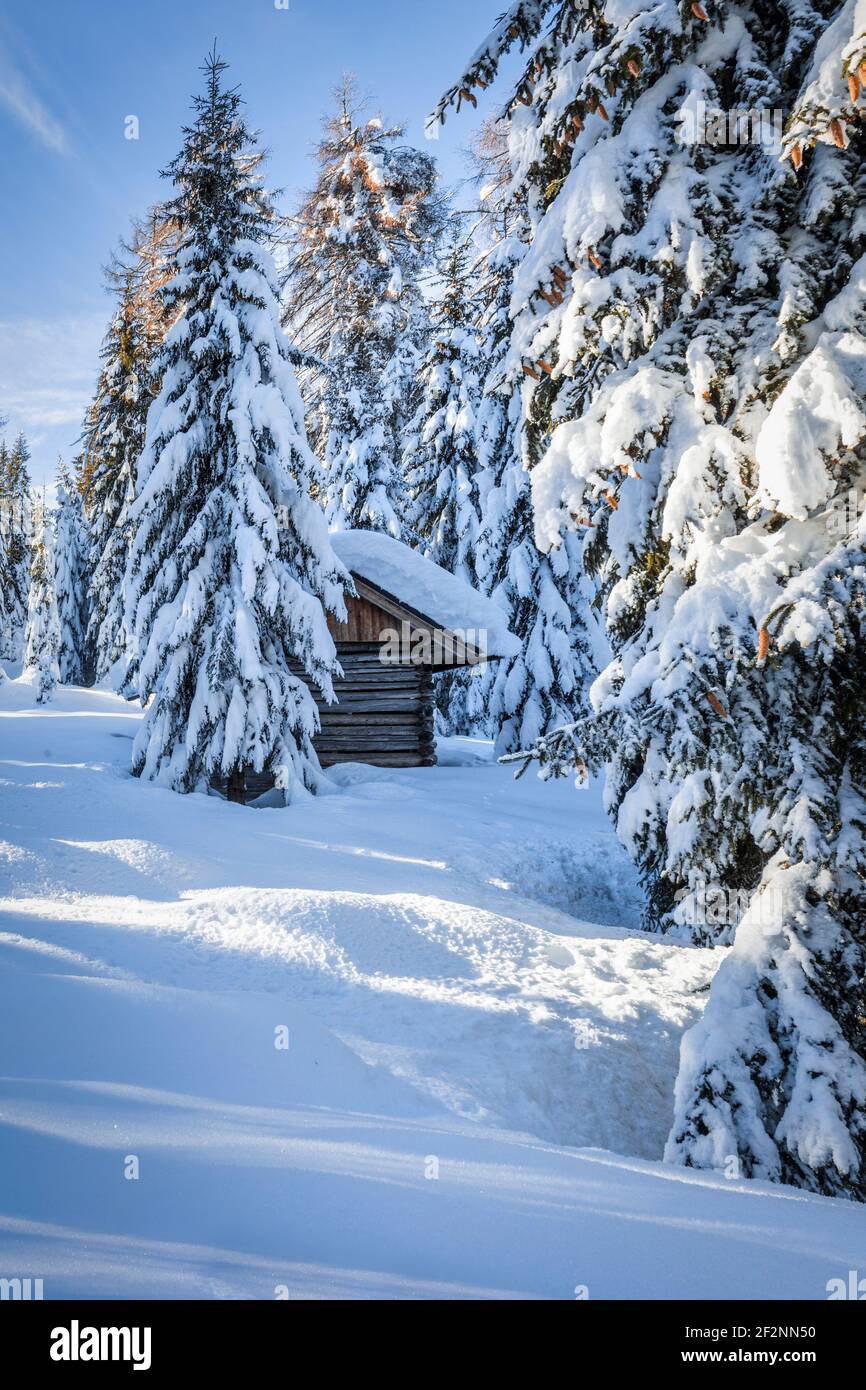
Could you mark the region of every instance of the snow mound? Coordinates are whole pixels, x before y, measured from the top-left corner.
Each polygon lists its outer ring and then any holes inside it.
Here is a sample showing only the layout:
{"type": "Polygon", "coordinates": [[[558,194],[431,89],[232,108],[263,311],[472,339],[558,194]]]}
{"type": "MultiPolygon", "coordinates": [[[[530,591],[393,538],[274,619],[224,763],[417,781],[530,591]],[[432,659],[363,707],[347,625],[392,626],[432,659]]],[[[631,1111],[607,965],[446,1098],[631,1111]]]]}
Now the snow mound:
{"type": "Polygon", "coordinates": [[[53,924],[49,938],[67,948],[85,931],[146,979],[158,974],[173,984],[194,979],[200,989],[274,992],[310,1008],[366,1062],[412,1085],[421,1097],[458,1115],[523,1131],[554,1142],[614,1148],[646,1157],[660,1157],[671,1118],[671,1091],[681,1030],[700,1013],[703,989],[716,962],[708,952],[695,952],[623,933],[602,940],[591,934],[566,939],[498,913],[421,895],[234,889],[187,893],[168,901],[83,895],[67,900],[21,899],[3,904],[26,936],[26,923],[53,924]]]}
{"type": "Polygon", "coordinates": [[[720,952],[697,951],[627,930],[634,881],[593,793],[521,779],[482,756],[421,770],[342,769],[335,794],[287,810],[254,812],[202,796],[181,797],[128,776],[129,736],[140,716],[107,692],[60,689],[41,711],[14,679],[0,687],[0,1116],[0,1266],[40,1273],[47,1297],[252,1297],[449,1298],[571,1298],[576,1284],[588,1284],[592,1297],[825,1297],[827,1279],[847,1275],[866,1239],[866,1213],[846,1204],[656,1163],[670,1122],[679,1037],[700,1014],[720,952]],[[124,1181],[127,1156],[139,1158],[140,1181],[124,1181]]]}

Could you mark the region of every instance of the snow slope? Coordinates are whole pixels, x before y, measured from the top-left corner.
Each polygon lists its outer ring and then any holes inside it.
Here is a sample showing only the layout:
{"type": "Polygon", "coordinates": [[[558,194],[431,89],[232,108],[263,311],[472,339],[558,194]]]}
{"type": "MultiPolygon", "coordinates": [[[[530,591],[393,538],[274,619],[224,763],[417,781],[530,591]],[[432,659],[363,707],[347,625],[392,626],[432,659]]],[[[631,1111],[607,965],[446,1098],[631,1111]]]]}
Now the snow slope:
{"type": "Polygon", "coordinates": [[[8,680],[0,690],[0,1275],[43,1277],[47,1296],[272,1297],[572,1297],[580,1284],[594,1297],[825,1297],[825,1284],[866,1259],[866,1213],[856,1206],[664,1167],[657,1161],[670,1119],[678,1037],[698,1013],[717,957],[636,933],[637,888],[592,793],[521,779],[490,762],[487,744],[449,741],[436,769],[395,772],[347,766],[333,795],[283,810],[251,810],[134,782],[126,770],[138,712],[104,691],[61,690],[47,707],[35,707],[33,686],[8,680]],[[129,1155],[140,1163],[138,1180],[123,1177],[129,1155]]]}

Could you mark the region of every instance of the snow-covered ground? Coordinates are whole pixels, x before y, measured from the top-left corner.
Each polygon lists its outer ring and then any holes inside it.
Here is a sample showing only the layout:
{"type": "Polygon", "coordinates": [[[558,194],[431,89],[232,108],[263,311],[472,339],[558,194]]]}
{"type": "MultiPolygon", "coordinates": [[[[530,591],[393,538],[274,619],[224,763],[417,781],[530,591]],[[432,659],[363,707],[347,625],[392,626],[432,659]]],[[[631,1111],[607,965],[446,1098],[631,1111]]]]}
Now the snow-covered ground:
{"type": "Polygon", "coordinates": [[[605,1297],[824,1298],[826,1282],[866,1263],[866,1211],[855,1205],[663,1166],[658,1160],[669,1123],[679,1034],[697,1015],[719,956],[640,935],[638,888],[593,793],[511,777],[482,742],[448,741],[439,768],[400,772],[344,767],[335,794],[285,810],[252,810],[136,783],[126,771],[138,712],[106,692],[61,690],[47,708],[34,707],[32,687],[7,680],[0,698],[0,1276],[43,1277],[46,1297],[464,1297],[605,1297]]]}

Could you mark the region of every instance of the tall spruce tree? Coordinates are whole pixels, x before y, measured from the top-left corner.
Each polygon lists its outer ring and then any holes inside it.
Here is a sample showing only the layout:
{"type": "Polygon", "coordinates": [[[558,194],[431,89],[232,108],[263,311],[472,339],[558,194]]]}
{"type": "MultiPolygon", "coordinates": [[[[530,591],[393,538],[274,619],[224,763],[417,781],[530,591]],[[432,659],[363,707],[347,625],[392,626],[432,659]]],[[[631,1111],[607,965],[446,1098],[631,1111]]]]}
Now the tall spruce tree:
{"type": "Polygon", "coordinates": [[[103,364],[96,394],[85,425],[85,494],[91,530],[91,606],[87,635],[95,682],[110,676],[115,686],[122,687],[125,678],[129,644],[124,625],[123,581],[130,538],[129,512],[134,498],[137,460],[143,450],[147,411],[150,401],[140,343],[136,339],[132,284],[126,284],[121,293],[121,300],[102,347],[103,364]]]}
{"type": "MultiPolygon", "coordinates": [[[[470,278],[467,249],[456,230],[441,263],[441,293],[431,312],[431,341],[419,364],[420,399],[414,416],[404,434],[402,470],[411,500],[412,528],[420,547],[431,560],[472,585],[476,579],[476,551],[480,526],[476,418],[481,391],[481,361],[475,329],[477,310],[470,278]]],[[[437,684],[437,703],[448,733],[470,732],[470,706],[479,672],[466,668],[442,675],[437,684]]]]}
{"type": "Polygon", "coordinates": [[[89,561],[90,545],[82,498],[65,468],[61,466],[57,485],[54,521],[54,592],[59,624],[58,670],[62,684],[84,684],[89,676],[86,634],[88,623],[89,599],[89,561]]]}
{"type": "Polygon", "coordinates": [[[478,489],[482,523],[476,551],[478,585],[500,603],[507,614],[509,627],[523,641],[520,653],[490,665],[468,688],[470,721],[485,722],[500,756],[532,745],[537,738],[586,714],[589,688],[595,673],[595,625],[581,589],[581,545],[575,536],[566,536],[558,548],[542,554],[535,541],[529,470],[538,450],[524,429],[523,382],[509,375],[512,325],[510,311],[513,283],[527,248],[528,229],[523,195],[510,196],[511,179],[502,121],[483,129],[473,151],[476,176],[483,185],[479,229],[484,248],[475,269],[482,305],[480,336],[485,367],[484,390],[477,417],[478,489]]]}
{"type": "MultiPolygon", "coordinates": [[[[11,609],[12,577],[9,553],[9,524],[11,511],[5,490],[8,466],[8,449],[5,440],[0,439],[0,659],[5,658],[9,646],[12,617],[11,609]]],[[[0,428],[6,424],[5,418],[0,418],[0,428]]],[[[5,679],[5,672],[1,673],[0,680],[5,679]]]]}
{"type": "Polygon", "coordinates": [[[143,704],[152,697],[133,751],[133,772],[182,791],[205,789],[214,775],[226,777],[231,791],[246,768],[274,770],[288,797],[322,777],[311,741],[319,723],[315,702],[298,668],[330,699],[337,662],[325,610],[343,618],[346,577],[330,548],[323,513],[311,495],[320,475],[305,439],[300,398],[280,324],[275,267],[264,245],[272,230],[273,210],[260,182],[260,160],[242,115],[240,96],[222,85],[225,64],[214,54],[207,61],[205,93],[194,100],[194,123],[184,131],[184,145],[167,172],[178,190],[168,209],[181,232],[171,279],[163,292],[168,312],[183,311],[166,337],[158,367],[163,386],[150,411],[131,522],[133,534],[126,584],[126,622],[135,642],[134,679],[143,704]]]}
{"type": "Polygon", "coordinates": [[[866,335],[862,332],[866,285],[866,231],[855,209],[865,186],[862,88],[866,83],[866,32],[857,9],[846,4],[802,32],[786,95],[796,94],[783,148],[796,173],[797,198],[780,238],[778,336],[752,395],[770,406],[753,424],[753,521],[743,539],[759,542],[757,555],[738,566],[747,584],[763,586],[754,610],[759,629],[755,682],[772,740],[773,764],[758,771],[753,831],[764,860],[761,880],[736,933],[732,950],[716,976],[704,1017],[684,1039],[668,1158],[697,1166],[717,1166],[720,1154],[737,1153],[745,1173],[866,1201],[866,647],[866,511],[866,335]],[[743,1026],[731,1027],[731,1009],[738,1010],[743,1026]]]}
{"type": "Polygon", "coordinates": [[[30,450],[25,435],[19,431],[10,450],[6,451],[0,483],[0,527],[3,531],[6,562],[6,618],[4,644],[0,657],[17,662],[22,656],[27,621],[32,527],[29,466],[30,450]]]}
{"type": "Polygon", "coordinates": [[[861,70],[864,41],[852,6],[703,8],[700,3],[615,17],[555,0],[522,0],[510,7],[439,111],[494,78],[501,54],[517,44],[528,53],[511,114],[514,174],[526,197],[532,242],[515,278],[509,370],[531,382],[527,427],[541,448],[532,479],[538,543],[546,550],[577,530],[603,607],[613,659],[593,689],[594,717],[539,744],[535,754],[548,771],[605,765],[608,806],[647,883],[652,924],[690,929],[699,942],[736,939],[716,978],[704,1019],[684,1042],[669,1158],[704,1167],[738,1155],[742,1172],[832,1193],[866,1196],[866,908],[864,838],[863,538],[858,524],[841,536],[833,522],[852,489],[862,488],[866,455],[863,192],[861,70]],[[771,134],[721,120],[715,108],[750,113],[796,110],[786,137],[787,165],[771,134]],[[707,887],[727,908],[706,912],[707,887]]]}
{"type": "Polygon", "coordinates": [[[420,397],[415,414],[405,432],[402,468],[411,497],[413,530],[428,558],[472,584],[475,578],[475,553],[480,522],[477,491],[476,417],[480,396],[480,353],[475,331],[477,311],[469,275],[467,250],[457,235],[443,260],[441,296],[431,311],[431,341],[419,364],[420,397]]]}
{"type": "Polygon", "coordinates": [[[49,700],[60,678],[59,662],[61,641],[60,624],[55,591],[55,554],[54,521],[43,494],[36,504],[33,529],[34,535],[31,561],[28,611],[24,649],[24,676],[35,686],[37,703],[44,703],[49,700]]]}
{"type": "Polygon", "coordinates": [[[102,366],[97,391],[85,428],[84,488],[91,531],[91,607],[87,637],[96,681],[109,677],[118,688],[124,686],[130,655],[130,639],[124,625],[123,578],[131,535],[130,510],[135,494],[137,461],[144,447],[147,413],[158,389],[157,354],[170,322],[160,291],[167,279],[167,265],[176,236],[176,227],[163,208],[154,209],[147,220],[135,226],[131,240],[108,273],[118,303],[102,349],[102,366]]]}
{"type": "Polygon", "coordinates": [[[427,329],[420,281],[441,224],[441,210],[436,195],[437,173],[432,158],[401,143],[403,127],[386,127],[379,118],[367,119],[351,78],[337,91],[338,112],[327,120],[318,153],[318,179],[293,222],[289,241],[286,322],[297,343],[320,364],[305,374],[305,393],[311,401],[311,431],[316,450],[326,469],[322,501],[331,527],[381,530],[400,538],[405,530],[406,497],[401,468],[401,435],[413,408],[417,355],[427,329]]]}

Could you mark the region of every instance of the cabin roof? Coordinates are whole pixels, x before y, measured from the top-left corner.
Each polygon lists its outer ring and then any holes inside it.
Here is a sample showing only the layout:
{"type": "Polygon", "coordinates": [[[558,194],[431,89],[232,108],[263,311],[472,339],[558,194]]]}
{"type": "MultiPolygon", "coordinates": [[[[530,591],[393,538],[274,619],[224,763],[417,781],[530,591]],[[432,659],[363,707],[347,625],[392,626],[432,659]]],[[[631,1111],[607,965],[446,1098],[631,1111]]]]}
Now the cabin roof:
{"type": "Polygon", "coordinates": [[[494,659],[518,655],[523,644],[508,629],[503,611],[496,603],[405,544],[383,533],[356,530],[331,533],[330,539],[337,557],[349,571],[398,604],[410,609],[432,627],[452,633],[486,632],[487,657],[494,659]]]}

